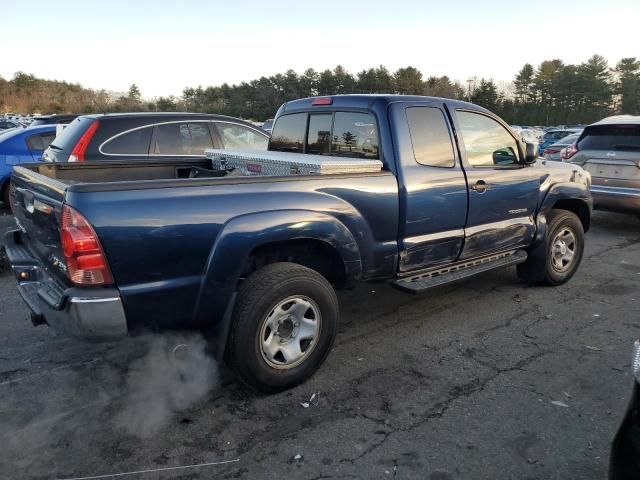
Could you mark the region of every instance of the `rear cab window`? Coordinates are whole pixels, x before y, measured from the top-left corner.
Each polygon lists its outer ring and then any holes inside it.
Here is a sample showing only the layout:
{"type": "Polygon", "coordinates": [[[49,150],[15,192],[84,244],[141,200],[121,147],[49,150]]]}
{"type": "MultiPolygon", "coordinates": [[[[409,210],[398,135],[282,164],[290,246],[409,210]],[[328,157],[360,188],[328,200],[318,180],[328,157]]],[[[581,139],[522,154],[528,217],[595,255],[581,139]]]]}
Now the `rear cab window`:
{"type": "Polygon", "coordinates": [[[586,128],[577,145],[579,150],[633,151],[640,152],[640,125],[595,125],[586,128]]]}
{"type": "Polygon", "coordinates": [[[379,139],[376,119],[372,114],[368,113],[337,111],[333,112],[324,111],[316,113],[296,113],[283,115],[276,119],[273,129],[269,147],[270,151],[279,151],[369,159],[379,159],[379,139]]]}
{"type": "Polygon", "coordinates": [[[287,152],[304,153],[305,141],[305,133],[307,129],[307,113],[298,113],[280,116],[275,122],[269,146],[269,150],[287,152]]]}

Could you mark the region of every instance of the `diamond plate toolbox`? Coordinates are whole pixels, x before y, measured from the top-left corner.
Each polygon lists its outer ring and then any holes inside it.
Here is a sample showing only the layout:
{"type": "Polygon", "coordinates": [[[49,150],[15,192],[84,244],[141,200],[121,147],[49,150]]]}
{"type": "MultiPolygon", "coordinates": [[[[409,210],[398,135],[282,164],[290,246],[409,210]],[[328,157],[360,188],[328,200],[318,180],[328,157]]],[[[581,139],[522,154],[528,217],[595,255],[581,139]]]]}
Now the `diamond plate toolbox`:
{"type": "Polygon", "coordinates": [[[383,166],[382,161],[355,158],[328,156],[273,151],[241,151],[217,149],[209,149],[204,153],[212,162],[213,169],[234,169],[231,175],[279,176],[302,175],[368,173],[380,172],[383,166]]]}

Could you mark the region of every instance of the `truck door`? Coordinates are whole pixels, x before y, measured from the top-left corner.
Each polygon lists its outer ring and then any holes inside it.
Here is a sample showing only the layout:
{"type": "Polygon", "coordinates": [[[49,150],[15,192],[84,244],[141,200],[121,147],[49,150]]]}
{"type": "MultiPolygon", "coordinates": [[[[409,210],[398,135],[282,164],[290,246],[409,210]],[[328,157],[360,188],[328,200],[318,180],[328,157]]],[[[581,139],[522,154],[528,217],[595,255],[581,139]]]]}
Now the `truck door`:
{"type": "Polygon", "coordinates": [[[394,143],[394,150],[398,172],[400,213],[399,232],[400,254],[399,269],[401,273],[453,262],[458,258],[464,241],[464,229],[467,212],[467,186],[457,151],[454,146],[450,122],[443,103],[419,102],[412,103],[400,102],[389,106],[389,117],[394,143]]]}
{"type": "Polygon", "coordinates": [[[540,186],[540,180],[535,168],[522,164],[520,157],[521,153],[513,133],[493,117],[478,111],[456,110],[455,117],[459,145],[463,156],[463,165],[469,187],[469,205],[468,216],[465,228],[465,241],[461,259],[466,259],[530,244],[535,233],[535,224],[534,217],[540,186]]]}

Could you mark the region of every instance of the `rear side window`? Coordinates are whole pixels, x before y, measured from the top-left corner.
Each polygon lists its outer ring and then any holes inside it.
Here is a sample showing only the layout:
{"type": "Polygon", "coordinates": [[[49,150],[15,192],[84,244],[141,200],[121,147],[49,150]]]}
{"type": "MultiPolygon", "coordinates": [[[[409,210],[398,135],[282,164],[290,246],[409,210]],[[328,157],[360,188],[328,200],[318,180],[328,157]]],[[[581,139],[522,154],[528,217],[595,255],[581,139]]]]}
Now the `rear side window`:
{"type": "Polygon", "coordinates": [[[311,114],[309,120],[309,125],[307,139],[307,146],[306,153],[313,154],[323,154],[328,155],[330,151],[332,122],[333,116],[332,114],[311,114]]]}
{"type": "Polygon", "coordinates": [[[105,142],[101,147],[101,153],[105,154],[126,155],[148,155],[149,147],[151,141],[152,127],[147,127],[134,130],[115,136],[105,142]]]}
{"type": "Polygon", "coordinates": [[[86,117],[79,117],[71,122],[55,139],[51,144],[51,147],[70,153],[80,138],[91,125],[96,121],[94,118],[86,117]]]}
{"type": "Polygon", "coordinates": [[[176,155],[203,156],[206,149],[214,148],[206,122],[194,123],[184,123],[174,123],[157,125],[156,130],[156,135],[152,151],[156,155],[176,155]]]}
{"type": "Polygon", "coordinates": [[[274,125],[268,150],[303,153],[307,123],[307,113],[294,114],[285,115],[278,118],[274,125]]]}
{"type": "Polygon", "coordinates": [[[601,126],[593,126],[586,129],[581,140],[578,141],[578,150],[605,150],[609,151],[614,150],[640,151],[640,125],[605,125],[601,126]]]}
{"type": "Polygon", "coordinates": [[[236,124],[217,122],[216,125],[219,133],[222,139],[224,149],[247,150],[266,150],[269,138],[246,126],[236,124]]]}
{"type": "Polygon", "coordinates": [[[453,167],[455,164],[455,158],[451,139],[444,115],[440,109],[429,107],[409,107],[406,111],[413,149],[416,162],[422,165],[438,167],[453,167]]]}
{"type": "Polygon", "coordinates": [[[379,148],[377,127],[375,119],[372,115],[364,113],[342,112],[336,112],[334,116],[334,121],[332,133],[331,155],[338,156],[372,159],[378,159],[378,152],[379,148]]]}

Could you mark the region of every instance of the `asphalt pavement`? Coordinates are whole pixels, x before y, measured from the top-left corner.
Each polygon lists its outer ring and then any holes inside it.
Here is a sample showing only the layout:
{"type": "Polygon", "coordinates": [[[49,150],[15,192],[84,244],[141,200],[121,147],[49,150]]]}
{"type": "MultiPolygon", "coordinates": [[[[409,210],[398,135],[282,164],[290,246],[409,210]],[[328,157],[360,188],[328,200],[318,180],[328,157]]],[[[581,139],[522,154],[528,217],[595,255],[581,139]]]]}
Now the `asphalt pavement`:
{"type": "MultiPolygon", "coordinates": [[[[606,479],[609,446],[631,391],[630,354],[633,339],[640,336],[640,221],[637,217],[596,212],[587,240],[585,257],[578,273],[568,284],[557,288],[529,287],[517,279],[514,268],[491,272],[460,283],[417,295],[402,293],[384,284],[366,284],[339,295],[342,318],[335,346],[323,367],[304,385],[274,396],[257,395],[238,383],[224,367],[197,356],[193,361],[198,374],[176,369],[167,353],[183,342],[199,349],[203,342],[196,336],[141,337],[110,344],[89,344],[57,336],[49,327],[32,327],[9,272],[0,275],[0,478],[56,479],[101,476],[105,478],[261,479],[380,478],[445,480],[456,479],[606,479]],[[109,475],[145,471],[113,478],[109,475]]],[[[0,216],[0,231],[11,226],[11,215],[0,216]]]]}

